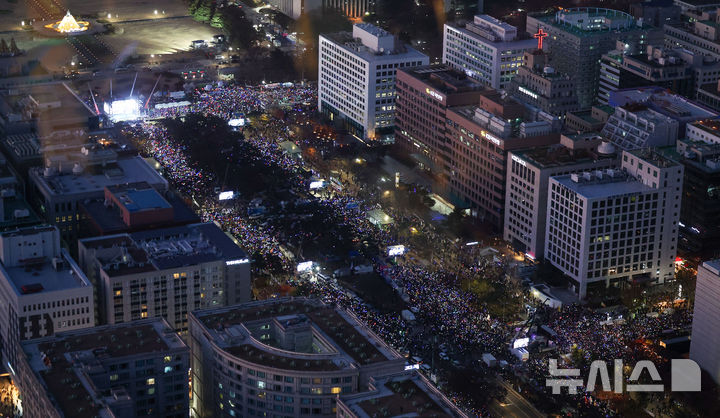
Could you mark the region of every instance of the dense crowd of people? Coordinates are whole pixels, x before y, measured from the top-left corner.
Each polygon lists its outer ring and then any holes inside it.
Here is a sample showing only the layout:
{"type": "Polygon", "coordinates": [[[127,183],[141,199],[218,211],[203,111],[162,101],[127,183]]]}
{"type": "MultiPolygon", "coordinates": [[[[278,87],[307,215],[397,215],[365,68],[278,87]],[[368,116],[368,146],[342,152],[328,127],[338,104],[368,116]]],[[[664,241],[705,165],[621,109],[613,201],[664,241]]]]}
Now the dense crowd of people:
{"type": "MultiPolygon", "coordinates": [[[[459,284],[465,277],[482,276],[504,280],[504,264],[495,262],[478,263],[478,257],[470,252],[458,253],[458,244],[430,231],[437,254],[427,267],[409,260],[394,266],[376,258],[376,267],[386,281],[398,289],[415,311],[420,330],[414,334],[406,332],[411,326],[396,312],[382,313],[333,280],[320,280],[302,285],[310,287],[310,292],[353,313],[394,347],[416,353],[428,353],[433,340],[444,341],[457,355],[471,357],[471,353],[488,352],[510,360],[507,349],[514,332],[505,322],[491,315],[472,293],[461,289],[459,284]]],[[[203,220],[216,222],[236,237],[249,253],[280,259],[285,272],[291,276],[298,260],[289,248],[297,248],[318,238],[319,233],[311,233],[304,229],[300,218],[289,216],[286,220],[258,221],[248,217],[248,210],[259,204],[257,196],[248,196],[228,202],[219,202],[216,189],[220,182],[213,173],[200,169],[161,124],[146,122],[127,129],[130,134],[142,138],[142,152],[157,159],[164,168],[166,176],[177,190],[193,199],[203,220]]],[[[579,346],[588,358],[621,358],[635,361],[637,352],[631,343],[637,339],[655,337],[665,329],[688,326],[690,318],[686,310],[656,317],[639,316],[605,326],[597,325],[607,319],[607,313],[598,313],[584,307],[570,306],[558,311],[546,311],[547,325],[557,333],[555,340],[561,354],[579,346]]],[[[192,93],[192,105],[156,112],[155,117],[178,116],[185,112],[195,112],[230,119],[241,113],[266,112],[279,104],[297,110],[299,114],[315,111],[312,107],[316,102],[315,88],[296,85],[270,89],[261,87],[215,86],[192,93]]],[[[397,234],[390,229],[379,228],[366,219],[366,211],[379,207],[377,196],[370,190],[348,192],[340,189],[318,195],[311,199],[326,218],[336,220],[338,225],[328,225],[326,233],[332,234],[339,227],[345,228],[355,239],[375,242],[380,253],[389,245],[396,244],[397,234]]],[[[277,143],[291,138],[287,120],[268,116],[264,121],[245,128],[243,139],[257,151],[257,162],[275,167],[284,173],[284,184],[298,196],[307,196],[307,179],[302,173],[313,172],[312,168],[284,152],[277,143]]],[[[546,362],[531,360],[527,366],[538,378],[547,375],[546,362]]],[[[471,401],[454,393],[453,399],[467,408],[474,408],[471,401]]],[[[383,208],[396,218],[407,216],[391,208],[383,208]]],[[[283,212],[287,206],[274,203],[283,212]]],[[[484,414],[482,410],[472,409],[473,413],[484,414]]],[[[295,278],[290,284],[301,284],[295,278]]]]}

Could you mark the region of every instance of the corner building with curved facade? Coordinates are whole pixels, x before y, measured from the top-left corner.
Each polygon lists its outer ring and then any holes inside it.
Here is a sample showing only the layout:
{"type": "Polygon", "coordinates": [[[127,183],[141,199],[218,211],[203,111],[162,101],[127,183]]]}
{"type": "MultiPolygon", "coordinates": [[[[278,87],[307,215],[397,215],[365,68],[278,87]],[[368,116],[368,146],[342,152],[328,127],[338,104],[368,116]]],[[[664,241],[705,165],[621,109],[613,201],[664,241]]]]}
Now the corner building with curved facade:
{"type": "Polygon", "coordinates": [[[335,417],[337,412],[337,396],[367,391],[371,378],[403,372],[406,360],[348,312],[325,304],[318,300],[301,298],[282,298],[193,312],[190,316],[190,342],[192,353],[192,384],[191,417],[335,417]]]}

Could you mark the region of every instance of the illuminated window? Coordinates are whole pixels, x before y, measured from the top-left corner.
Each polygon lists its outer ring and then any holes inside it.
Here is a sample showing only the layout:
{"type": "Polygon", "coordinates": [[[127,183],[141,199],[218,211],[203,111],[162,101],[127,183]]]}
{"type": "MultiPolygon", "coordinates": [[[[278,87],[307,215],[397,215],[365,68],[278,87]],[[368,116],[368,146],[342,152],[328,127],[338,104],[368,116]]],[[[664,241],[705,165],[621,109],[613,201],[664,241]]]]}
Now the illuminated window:
{"type": "Polygon", "coordinates": [[[258,381],[257,384],[258,388],[263,389],[267,388],[266,387],[266,383],[263,381],[258,381]]]}
{"type": "Polygon", "coordinates": [[[148,391],[148,395],[153,395],[155,392],[155,388],[153,387],[151,388],[149,388],[148,391]]]}
{"type": "Polygon", "coordinates": [[[341,388],[339,387],[332,387],[331,389],[331,393],[333,394],[337,394],[341,393],[341,388]]]}
{"type": "Polygon", "coordinates": [[[164,362],[167,363],[171,361],[172,361],[172,356],[165,356],[164,358],[164,362]]]}
{"type": "Polygon", "coordinates": [[[110,376],[110,381],[117,381],[118,379],[118,374],[114,374],[110,376]]]}
{"type": "Polygon", "coordinates": [[[148,317],[148,313],[146,311],[142,311],[144,312],[141,312],[141,318],[146,318],[148,317]]]}
{"type": "Polygon", "coordinates": [[[174,273],[173,276],[174,279],[178,279],[180,276],[180,274],[178,273],[174,273]]]}
{"type": "Polygon", "coordinates": [[[314,394],[318,395],[322,394],[322,388],[311,388],[311,393],[314,394]]]}
{"type": "Polygon", "coordinates": [[[149,378],[146,380],[146,384],[149,385],[154,385],[155,383],[155,378],[149,378]]]}
{"type": "Polygon", "coordinates": [[[122,296],[122,290],[115,290],[115,296],[122,296]]]}
{"type": "Polygon", "coordinates": [[[173,368],[172,366],[166,366],[164,369],[164,373],[168,373],[172,372],[173,368]]]}

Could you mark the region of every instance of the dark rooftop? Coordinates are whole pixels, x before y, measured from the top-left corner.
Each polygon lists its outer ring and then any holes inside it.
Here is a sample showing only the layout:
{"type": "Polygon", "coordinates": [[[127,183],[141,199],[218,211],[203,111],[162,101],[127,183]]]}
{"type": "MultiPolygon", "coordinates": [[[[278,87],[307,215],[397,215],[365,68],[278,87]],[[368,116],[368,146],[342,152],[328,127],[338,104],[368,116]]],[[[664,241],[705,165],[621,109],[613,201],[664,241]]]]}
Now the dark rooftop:
{"type": "Polygon", "coordinates": [[[481,90],[485,89],[484,85],[469,77],[464,73],[449,66],[444,64],[434,64],[431,65],[408,68],[398,70],[406,73],[419,80],[431,85],[436,89],[445,94],[449,94],[463,92],[481,90]]]}
{"type": "Polygon", "coordinates": [[[44,383],[49,393],[59,409],[66,418],[97,418],[102,408],[93,398],[74,369],[74,363],[65,356],[76,352],[91,351],[97,359],[130,357],[147,353],[166,351],[170,348],[168,342],[173,338],[178,339],[172,345],[184,345],[176,334],[166,335],[161,331],[170,329],[164,320],[157,318],[131,323],[91,328],[59,334],[39,340],[34,340],[23,343],[23,347],[33,368],[44,383]],[[40,357],[43,352],[50,363],[44,363],[40,357]]]}
{"type": "MultiPolygon", "coordinates": [[[[300,313],[306,316],[342,350],[358,363],[365,365],[388,360],[386,356],[364,335],[357,329],[356,325],[350,322],[337,311],[319,301],[308,299],[279,299],[272,302],[268,301],[259,304],[253,303],[246,307],[242,305],[236,307],[222,308],[219,312],[215,309],[195,312],[194,315],[209,329],[225,329],[246,322],[300,313]]],[[[261,349],[241,345],[226,349],[230,353],[249,360],[278,367],[289,366],[289,362],[277,356],[273,357],[266,353],[261,355],[261,349]]],[[[298,364],[293,367],[307,368],[307,370],[334,369],[338,368],[332,361],[320,362],[308,361],[306,365],[303,360],[296,360],[298,364]]]]}
{"type": "Polygon", "coordinates": [[[234,243],[232,239],[213,223],[201,223],[160,229],[147,230],[131,233],[98,238],[90,238],[79,240],[86,248],[103,249],[95,255],[104,265],[104,270],[109,276],[114,277],[154,270],[162,270],[222,260],[247,260],[247,254],[234,243]]]}
{"type": "Polygon", "coordinates": [[[87,224],[82,226],[88,230],[88,236],[115,234],[126,232],[133,232],[137,229],[149,229],[191,224],[199,222],[200,218],[189,208],[181,198],[172,193],[168,192],[163,199],[173,208],[173,216],[171,220],[150,225],[144,224],[138,226],[134,229],[130,227],[124,222],[121,212],[117,207],[111,206],[106,206],[103,199],[91,200],[79,203],[79,208],[86,216],[87,224]]]}
{"type": "Polygon", "coordinates": [[[572,150],[563,146],[555,145],[517,151],[513,151],[513,154],[541,168],[578,164],[585,163],[602,159],[614,159],[615,156],[602,155],[591,149],[578,149],[572,150]]]}

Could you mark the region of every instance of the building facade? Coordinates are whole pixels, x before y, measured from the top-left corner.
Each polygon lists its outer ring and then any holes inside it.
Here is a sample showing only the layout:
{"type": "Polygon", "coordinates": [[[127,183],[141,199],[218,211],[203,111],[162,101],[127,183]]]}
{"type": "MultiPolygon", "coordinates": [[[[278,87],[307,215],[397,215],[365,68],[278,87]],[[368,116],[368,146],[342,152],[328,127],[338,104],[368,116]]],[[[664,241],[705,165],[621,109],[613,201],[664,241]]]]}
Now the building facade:
{"type": "Polygon", "coordinates": [[[531,259],[544,259],[544,251],[547,215],[548,189],[549,177],[599,169],[611,168],[617,165],[617,156],[613,146],[608,143],[603,143],[601,137],[595,134],[585,134],[581,135],[562,136],[560,144],[524,150],[511,151],[507,161],[506,202],[503,238],[512,245],[515,250],[523,253],[531,259]]]}
{"type": "Polygon", "coordinates": [[[0,331],[3,359],[15,369],[19,359],[20,341],[50,336],[58,332],[91,327],[95,325],[93,289],[91,283],[66,250],[61,248],[58,228],[51,226],[35,226],[6,231],[0,234],[0,297],[3,307],[0,311],[0,331]]]}
{"type": "Polygon", "coordinates": [[[694,21],[690,23],[672,24],[665,24],[663,27],[665,35],[665,46],[668,48],[683,48],[699,55],[709,57],[716,61],[720,59],[720,32],[717,25],[719,17],[714,15],[714,21],[706,20],[694,21]]]}
{"type": "Polygon", "coordinates": [[[601,56],[615,48],[617,40],[622,40],[627,44],[640,46],[662,42],[662,32],[635,20],[633,16],[617,10],[588,7],[561,10],[551,15],[527,15],[527,32],[536,33],[541,28],[550,35],[545,40],[546,49],[553,57],[553,66],[558,72],[570,75],[575,83],[576,93],[581,108],[588,108],[595,102],[599,86],[600,62],[601,56]]]}
{"type": "Polygon", "coordinates": [[[317,300],[300,298],[296,299],[283,298],[255,302],[229,307],[195,311],[190,314],[190,341],[192,353],[192,414],[197,417],[278,415],[285,417],[335,417],[337,413],[337,396],[366,391],[372,377],[403,372],[405,360],[348,312],[328,306],[317,300]]]}
{"type": "Polygon", "coordinates": [[[188,416],[188,386],[189,348],[164,320],[155,318],[120,325],[102,326],[67,332],[26,342],[22,346],[23,354],[16,382],[21,394],[24,415],[31,417],[61,418],[66,417],[106,417],[129,418],[142,416],[172,418],[184,418],[188,416]]]}
{"type": "Polygon", "coordinates": [[[251,299],[250,265],[246,253],[239,247],[214,223],[204,223],[171,228],[79,240],[79,256],[80,264],[97,287],[99,322],[105,324],[114,324],[158,316],[163,317],[179,332],[186,332],[188,328],[188,312],[197,309],[246,302],[251,299]]]}
{"type": "Polygon", "coordinates": [[[720,314],[720,259],[703,262],[698,268],[695,295],[690,352],[690,359],[694,360],[701,368],[708,372],[715,382],[720,382],[720,354],[716,349],[720,341],[720,335],[717,319],[720,314]]]}
{"type": "Polygon", "coordinates": [[[689,139],[679,139],[676,145],[658,149],[663,155],[684,165],[683,195],[681,207],[679,248],[704,259],[720,256],[720,225],[717,221],[720,217],[720,143],[709,143],[705,141],[689,139]]]}
{"type": "Polygon", "coordinates": [[[597,294],[609,287],[621,288],[629,283],[661,283],[674,278],[674,268],[677,246],[683,174],[683,166],[652,151],[623,151],[620,170],[611,169],[552,177],[549,182],[548,217],[546,232],[545,258],[572,280],[573,288],[580,298],[584,299],[590,294],[597,294]]]}
{"type": "Polygon", "coordinates": [[[448,108],[479,103],[481,94],[485,90],[481,84],[463,73],[445,65],[432,65],[397,71],[396,85],[397,91],[395,137],[396,144],[422,168],[438,174],[448,173],[447,167],[450,151],[446,143],[445,130],[446,112],[448,108]]]}
{"type": "Polygon", "coordinates": [[[395,86],[396,70],[429,64],[429,57],[401,43],[391,34],[370,24],[363,23],[354,25],[352,33],[321,34],[319,40],[318,109],[333,120],[337,118],[341,119],[351,134],[362,140],[378,140],[391,142],[394,138],[394,124],[396,91],[395,86]]]}
{"type": "Polygon", "coordinates": [[[575,84],[570,76],[556,72],[553,67],[548,65],[548,56],[541,50],[536,50],[532,52],[525,52],[523,66],[519,67],[517,74],[509,84],[507,89],[508,93],[518,100],[528,104],[552,115],[564,117],[567,112],[577,110],[579,105],[575,92],[575,84]]]}
{"type": "Polygon", "coordinates": [[[323,4],[323,0],[268,0],[268,4],[273,7],[277,8],[277,10],[293,19],[297,19],[303,14],[322,10],[323,4]]]}
{"type": "Polygon", "coordinates": [[[374,13],[376,5],[376,0],[324,0],[323,5],[325,9],[332,9],[340,11],[350,18],[360,18],[369,13],[374,13]]]}
{"type": "Polygon", "coordinates": [[[523,105],[511,99],[502,99],[499,93],[482,95],[480,107],[462,107],[447,110],[447,139],[450,150],[451,171],[450,188],[452,196],[462,201],[470,208],[473,215],[501,229],[504,220],[505,200],[506,169],[509,151],[536,146],[549,145],[558,142],[560,135],[550,120],[532,120],[524,117],[525,111],[523,105]]]}
{"type": "Polygon", "coordinates": [[[477,15],[472,22],[463,27],[459,27],[446,23],[444,27],[443,52],[443,63],[450,65],[464,72],[469,76],[478,80],[485,85],[495,89],[505,89],[509,82],[517,73],[518,69],[522,64],[524,52],[534,49],[537,45],[537,41],[518,33],[518,28],[487,15],[477,15]]]}

